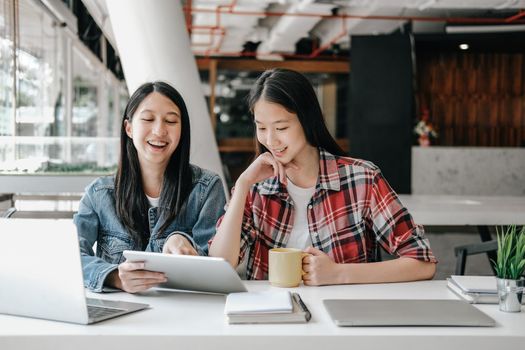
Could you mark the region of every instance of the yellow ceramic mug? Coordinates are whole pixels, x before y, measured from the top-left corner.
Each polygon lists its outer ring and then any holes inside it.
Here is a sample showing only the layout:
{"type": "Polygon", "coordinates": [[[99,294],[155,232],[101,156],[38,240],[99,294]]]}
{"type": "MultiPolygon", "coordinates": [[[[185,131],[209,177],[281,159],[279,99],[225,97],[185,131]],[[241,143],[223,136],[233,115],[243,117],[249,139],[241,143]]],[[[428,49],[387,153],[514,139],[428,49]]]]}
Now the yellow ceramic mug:
{"type": "Polygon", "coordinates": [[[300,249],[290,248],[274,248],[269,251],[269,280],[272,285],[279,287],[297,287],[302,280],[303,271],[302,268],[302,258],[309,254],[303,253],[300,249]]]}

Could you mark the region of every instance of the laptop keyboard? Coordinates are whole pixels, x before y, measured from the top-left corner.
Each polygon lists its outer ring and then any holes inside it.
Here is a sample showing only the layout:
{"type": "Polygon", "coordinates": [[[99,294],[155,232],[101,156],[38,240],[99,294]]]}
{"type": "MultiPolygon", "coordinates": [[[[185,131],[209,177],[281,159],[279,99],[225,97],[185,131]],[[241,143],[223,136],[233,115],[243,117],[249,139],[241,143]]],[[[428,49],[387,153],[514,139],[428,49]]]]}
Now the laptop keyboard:
{"type": "Polygon", "coordinates": [[[87,305],[88,309],[88,314],[91,319],[96,319],[121,313],[126,310],[112,308],[100,307],[91,305],[87,305]]]}

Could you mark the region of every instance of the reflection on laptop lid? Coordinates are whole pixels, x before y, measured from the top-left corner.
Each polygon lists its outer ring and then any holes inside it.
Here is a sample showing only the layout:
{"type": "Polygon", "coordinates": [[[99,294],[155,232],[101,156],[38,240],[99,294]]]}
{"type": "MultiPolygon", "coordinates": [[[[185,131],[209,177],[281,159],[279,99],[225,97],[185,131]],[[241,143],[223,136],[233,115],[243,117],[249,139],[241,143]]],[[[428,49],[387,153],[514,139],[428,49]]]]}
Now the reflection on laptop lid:
{"type": "Polygon", "coordinates": [[[325,307],[336,325],[341,326],[495,326],[495,321],[472,305],[459,300],[364,300],[328,299],[323,301],[325,307]]]}
{"type": "Polygon", "coordinates": [[[84,324],[88,324],[147,308],[148,304],[143,304],[85,298],[79,247],[76,228],[71,220],[16,219],[0,219],[0,280],[2,284],[0,291],[0,313],[84,324]]]}

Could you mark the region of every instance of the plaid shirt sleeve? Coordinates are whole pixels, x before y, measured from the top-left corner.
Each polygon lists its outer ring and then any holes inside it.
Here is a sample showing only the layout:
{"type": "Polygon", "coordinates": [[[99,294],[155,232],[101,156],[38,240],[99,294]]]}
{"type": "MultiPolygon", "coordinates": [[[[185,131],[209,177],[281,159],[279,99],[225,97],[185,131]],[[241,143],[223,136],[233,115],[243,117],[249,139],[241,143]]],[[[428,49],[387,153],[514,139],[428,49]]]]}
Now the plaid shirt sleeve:
{"type": "Polygon", "coordinates": [[[429,240],[425,237],[423,227],[416,224],[408,211],[402,204],[396,194],[387,182],[379,170],[374,177],[370,197],[370,211],[369,224],[376,236],[378,242],[388,253],[401,257],[408,257],[429,262],[437,262],[430,248],[429,240]]]}
{"type": "MultiPolygon", "coordinates": [[[[253,214],[252,207],[252,203],[254,198],[256,194],[252,186],[247,197],[244,209],[241,228],[241,239],[240,246],[239,261],[241,261],[246,253],[255,240],[256,234],[256,230],[254,226],[253,214]]],[[[224,215],[219,218],[219,219],[216,225],[217,230],[220,226],[224,217],[224,215]]],[[[227,203],[224,208],[225,212],[226,212],[229,203],[227,203]]],[[[208,244],[211,245],[214,238],[210,239],[208,244]]],[[[232,188],[231,193],[233,195],[235,188],[232,188]]]]}

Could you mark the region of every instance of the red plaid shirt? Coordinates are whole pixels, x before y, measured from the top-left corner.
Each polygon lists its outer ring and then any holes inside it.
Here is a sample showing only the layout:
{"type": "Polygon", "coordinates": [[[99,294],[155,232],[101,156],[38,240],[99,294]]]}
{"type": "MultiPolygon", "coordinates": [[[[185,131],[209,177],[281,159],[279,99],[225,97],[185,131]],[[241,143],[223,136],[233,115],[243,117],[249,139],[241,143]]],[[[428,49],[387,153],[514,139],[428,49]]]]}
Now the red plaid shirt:
{"type": "MultiPolygon", "coordinates": [[[[347,157],[335,156],[320,148],[320,172],[315,191],[307,207],[308,228],[312,246],[326,253],[337,263],[362,263],[375,261],[378,244],[390,254],[432,262],[436,262],[421,225],[416,225],[407,210],[402,204],[377,167],[372,163],[347,157]]],[[[249,251],[247,266],[247,279],[268,279],[268,250],[275,247],[286,247],[294,221],[294,204],[285,187],[280,183],[277,177],[273,177],[252,186],[245,205],[242,225],[240,259],[249,251]]],[[[216,226],[221,223],[222,217],[216,226]]]]}

